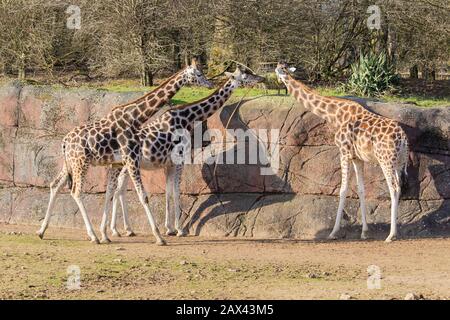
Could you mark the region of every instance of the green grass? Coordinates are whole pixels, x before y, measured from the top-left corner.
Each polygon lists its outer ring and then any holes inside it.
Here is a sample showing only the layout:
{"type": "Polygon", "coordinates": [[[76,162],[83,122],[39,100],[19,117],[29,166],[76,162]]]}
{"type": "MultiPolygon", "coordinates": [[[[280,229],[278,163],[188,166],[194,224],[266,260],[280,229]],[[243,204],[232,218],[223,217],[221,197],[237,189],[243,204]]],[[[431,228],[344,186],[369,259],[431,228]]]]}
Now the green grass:
{"type": "Polygon", "coordinates": [[[411,103],[421,107],[437,107],[442,106],[449,107],[450,105],[450,97],[442,98],[434,98],[417,96],[401,97],[396,96],[392,95],[383,95],[381,98],[382,100],[390,102],[395,102],[399,101],[404,102],[411,103]]]}
{"type": "MultiPolygon", "coordinates": [[[[103,90],[113,92],[140,92],[144,93],[153,90],[157,86],[149,87],[141,86],[138,80],[120,79],[122,80],[113,80],[103,84],[94,83],[87,85],[82,85],[81,88],[103,90]]],[[[384,94],[376,98],[380,100],[388,102],[400,102],[413,104],[422,107],[427,107],[450,106],[450,97],[437,98],[420,96],[418,95],[408,96],[389,94],[384,94]]],[[[184,87],[176,94],[172,100],[173,104],[182,104],[189,103],[200,100],[212,93],[216,89],[208,89],[204,87],[184,87]]],[[[279,92],[276,90],[267,90],[256,88],[238,88],[233,94],[233,98],[252,97],[264,95],[275,95],[279,92]]],[[[334,87],[325,86],[315,88],[321,95],[328,96],[346,96],[352,94],[343,90],[342,87],[334,87]]],[[[63,88],[62,85],[56,84],[53,86],[63,88]]],[[[73,90],[76,90],[81,87],[74,87],[73,90]]]]}
{"type": "MultiPolygon", "coordinates": [[[[414,104],[420,107],[433,107],[450,106],[450,97],[438,98],[418,96],[404,96],[389,94],[384,94],[376,98],[382,101],[389,102],[400,102],[414,104]]],[[[322,95],[327,96],[351,96],[354,94],[344,91],[340,88],[324,87],[319,87],[315,89],[322,95]]]]}
{"type": "MultiPolygon", "coordinates": [[[[385,94],[378,97],[379,100],[390,102],[401,102],[414,104],[420,107],[450,106],[450,97],[439,98],[416,96],[404,96],[388,94],[385,94]]],[[[202,87],[184,87],[176,94],[172,100],[173,104],[179,104],[190,103],[201,99],[212,93],[215,89],[209,89],[202,87]]],[[[100,87],[100,89],[109,91],[118,92],[141,91],[147,92],[152,90],[156,87],[149,87],[139,86],[138,82],[131,80],[115,80],[104,86],[100,87]]],[[[246,97],[253,97],[263,95],[276,95],[278,91],[276,90],[265,90],[257,88],[239,88],[233,93],[233,97],[238,98],[245,96],[246,97]]],[[[342,96],[353,95],[350,93],[345,91],[338,87],[317,87],[316,89],[321,95],[328,96],[342,96]]]]}
{"type": "Polygon", "coordinates": [[[325,87],[318,87],[314,89],[321,95],[326,96],[341,96],[350,95],[339,88],[325,87]]]}
{"type": "MultiPolygon", "coordinates": [[[[185,87],[180,90],[172,99],[173,103],[177,104],[190,103],[204,98],[216,90],[214,89],[209,89],[198,87],[185,87]]],[[[275,90],[270,90],[266,91],[262,89],[252,88],[237,88],[233,93],[233,98],[249,97],[253,97],[257,96],[266,95],[276,94],[278,92],[275,90]]]]}
{"type": "MultiPolygon", "coordinates": [[[[179,104],[190,103],[204,98],[216,90],[203,87],[184,87],[173,97],[172,102],[175,104],[179,104]]],[[[111,91],[114,92],[122,92],[139,91],[148,92],[156,88],[156,86],[150,87],[140,86],[133,82],[119,81],[121,82],[113,82],[107,85],[101,87],[96,89],[111,91]]],[[[269,94],[276,94],[277,90],[266,90],[255,88],[237,88],[233,94],[234,97],[252,97],[269,94]]]]}

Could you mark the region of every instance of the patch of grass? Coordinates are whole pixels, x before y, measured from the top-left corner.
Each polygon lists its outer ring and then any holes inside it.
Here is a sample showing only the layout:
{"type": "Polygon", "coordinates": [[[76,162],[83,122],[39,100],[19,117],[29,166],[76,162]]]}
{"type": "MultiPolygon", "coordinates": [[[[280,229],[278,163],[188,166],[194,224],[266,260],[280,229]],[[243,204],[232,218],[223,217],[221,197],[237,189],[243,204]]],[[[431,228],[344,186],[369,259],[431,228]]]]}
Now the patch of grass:
{"type": "MultiPolygon", "coordinates": [[[[414,104],[421,107],[450,106],[450,97],[438,98],[428,97],[416,95],[408,95],[408,96],[386,93],[377,97],[380,100],[388,102],[401,102],[414,104]]],[[[104,90],[114,92],[148,92],[156,88],[156,86],[150,87],[145,87],[140,85],[138,80],[131,80],[124,79],[120,80],[113,80],[105,84],[99,86],[97,85],[82,86],[86,88],[104,90]]],[[[172,100],[173,104],[182,104],[189,103],[200,100],[212,93],[216,89],[208,89],[204,87],[184,87],[176,94],[172,100]]],[[[253,97],[263,95],[277,95],[278,91],[275,89],[266,90],[258,88],[237,88],[233,94],[234,98],[249,97],[253,97]]],[[[343,85],[337,85],[336,87],[324,86],[320,86],[315,88],[321,95],[328,96],[351,96],[353,94],[345,90],[343,85]]]]}
{"type": "Polygon", "coordinates": [[[99,86],[97,84],[93,85],[94,86],[89,85],[86,87],[97,89],[115,92],[122,92],[145,91],[150,91],[157,87],[155,86],[142,86],[138,81],[130,80],[115,80],[99,86]]]}
{"type": "Polygon", "coordinates": [[[11,82],[12,81],[14,80],[11,78],[2,76],[1,78],[0,76],[0,85],[3,85],[11,82]]]}
{"type": "MultiPolygon", "coordinates": [[[[202,99],[213,93],[215,89],[210,89],[199,87],[184,87],[173,97],[172,102],[175,104],[182,104],[194,102],[202,99]]],[[[253,97],[257,96],[266,95],[276,94],[277,90],[269,90],[266,92],[265,90],[256,88],[237,88],[233,93],[232,97],[236,98],[249,97],[253,97]]]]}
{"type": "Polygon", "coordinates": [[[320,95],[327,96],[339,96],[350,95],[350,94],[346,92],[340,87],[316,87],[315,89],[320,95]]]}
{"type": "MultiPolygon", "coordinates": [[[[450,97],[442,98],[437,98],[417,96],[404,96],[389,94],[384,94],[377,97],[378,100],[389,102],[400,102],[413,104],[422,107],[450,106],[450,97]]],[[[213,92],[216,89],[209,89],[202,87],[184,87],[173,97],[172,102],[177,105],[181,104],[190,103],[203,99],[213,92]]],[[[144,87],[121,81],[121,82],[109,84],[97,89],[115,92],[126,92],[137,91],[148,92],[154,89],[156,87],[144,87]]],[[[256,88],[237,88],[233,94],[233,97],[237,98],[246,97],[253,97],[263,95],[277,95],[277,90],[273,89],[267,90],[256,88]]],[[[322,96],[351,96],[352,94],[346,91],[341,87],[317,87],[316,89],[322,96]]]]}
{"type": "MultiPolygon", "coordinates": [[[[96,83],[84,84],[80,87],[67,88],[58,83],[51,86],[67,90],[77,90],[81,88],[101,90],[120,93],[125,92],[141,92],[144,94],[153,90],[156,86],[149,87],[141,86],[139,80],[127,79],[110,80],[105,83],[96,83]]],[[[386,93],[377,97],[378,100],[389,102],[400,102],[413,104],[420,107],[433,107],[450,106],[450,97],[437,98],[419,95],[405,95],[386,93]]],[[[203,99],[213,92],[216,89],[208,89],[204,87],[184,87],[176,94],[172,100],[173,103],[178,105],[180,104],[191,103],[203,99]]],[[[277,89],[272,89],[266,90],[258,88],[237,88],[232,97],[236,98],[261,96],[262,95],[269,95],[274,96],[278,94],[277,89]]],[[[350,96],[353,95],[345,90],[343,84],[335,87],[325,86],[320,86],[315,88],[321,95],[328,96],[350,96]]],[[[0,80],[0,84],[5,83],[12,79],[2,78],[0,80]]]]}
{"type": "MultiPolygon", "coordinates": [[[[433,107],[450,106],[450,97],[438,98],[418,96],[406,96],[390,94],[386,93],[377,97],[377,99],[387,102],[397,102],[408,103],[416,105],[420,107],[433,107]]],[[[314,89],[322,95],[327,96],[351,96],[352,94],[342,89],[342,87],[318,87],[314,89]]]]}
{"type": "MultiPolygon", "coordinates": [[[[82,87],[94,89],[103,90],[114,92],[148,92],[153,90],[158,86],[143,86],[136,80],[131,80],[123,79],[121,80],[112,80],[101,85],[95,84],[82,86],[82,87]]],[[[174,102],[189,103],[203,98],[212,93],[216,89],[209,89],[205,87],[188,86],[182,88],[174,97],[174,102]]],[[[258,88],[237,88],[233,94],[233,96],[239,97],[246,96],[255,96],[267,94],[276,94],[277,90],[266,90],[258,88]]]]}
{"type": "Polygon", "coordinates": [[[416,96],[402,97],[391,95],[383,95],[381,98],[382,100],[390,102],[399,102],[397,101],[404,102],[414,104],[421,107],[450,107],[450,97],[444,98],[435,98],[416,96]]]}

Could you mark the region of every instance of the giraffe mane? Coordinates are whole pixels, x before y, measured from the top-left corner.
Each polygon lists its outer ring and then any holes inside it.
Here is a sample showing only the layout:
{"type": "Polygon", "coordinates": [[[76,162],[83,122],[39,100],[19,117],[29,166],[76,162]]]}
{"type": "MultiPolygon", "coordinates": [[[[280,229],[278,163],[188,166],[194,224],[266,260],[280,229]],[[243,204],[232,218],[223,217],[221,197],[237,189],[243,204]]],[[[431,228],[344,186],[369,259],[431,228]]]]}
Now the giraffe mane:
{"type": "Polygon", "coordinates": [[[336,101],[345,102],[359,105],[361,104],[357,102],[352,100],[340,97],[330,96],[323,96],[316,90],[308,86],[302,82],[295,79],[291,76],[289,74],[290,79],[291,79],[297,83],[302,87],[307,90],[308,90],[313,94],[326,98],[332,99],[336,101]]]}
{"type": "Polygon", "coordinates": [[[173,79],[175,78],[182,72],[187,68],[185,67],[170,77],[168,78],[156,88],[153,90],[138,98],[133,101],[120,105],[116,106],[111,109],[111,111],[113,111],[117,109],[127,107],[133,104],[135,104],[142,100],[146,98],[156,90],[164,86],[173,79]]]}
{"type": "Polygon", "coordinates": [[[309,91],[314,94],[321,96],[316,90],[308,86],[301,81],[299,81],[295,79],[290,75],[288,75],[289,79],[295,81],[298,85],[299,83],[299,86],[309,91]]]}
{"type": "Polygon", "coordinates": [[[229,80],[226,80],[222,82],[216,90],[209,95],[208,96],[196,101],[190,103],[184,104],[181,105],[171,109],[172,110],[180,110],[203,102],[209,100],[209,98],[210,98],[218,93],[229,80]]]}

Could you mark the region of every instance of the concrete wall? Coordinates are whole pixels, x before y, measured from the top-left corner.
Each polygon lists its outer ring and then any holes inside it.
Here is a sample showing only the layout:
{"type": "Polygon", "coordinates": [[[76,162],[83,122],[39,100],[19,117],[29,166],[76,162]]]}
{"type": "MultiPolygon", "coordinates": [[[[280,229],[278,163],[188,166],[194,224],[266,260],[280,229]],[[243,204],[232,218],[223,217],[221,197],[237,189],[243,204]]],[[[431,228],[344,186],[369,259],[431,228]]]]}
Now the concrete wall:
{"type": "MultiPolygon", "coordinates": [[[[334,145],[332,133],[321,119],[308,112],[289,97],[270,96],[250,99],[242,103],[227,128],[280,129],[280,169],[276,175],[263,176],[259,174],[262,165],[190,165],[185,168],[182,180],[182,210],[186,226],[192,234],[267,237],[323,238],[327,235],[334,222],[337,207],[340,178],[338,150],[334,145]]],[[[0,87],[0,222],[38,224],[43,219],[48,199],[48,184],[61,168],[60,140],[74,126],[105,115],[113,106],[138,98],[143,92],[119,93],[80,89],[60,89],[43,86],[23,86],[17,83],[11,83],[0,87]]],[[[408,105],[362,101],[366,106],[375,112],[398,120],[403,123],[409,138],[413,154],[400,202],[400,233],[406,237],[417,236],[448,235],[450,231],[450,108],[420,108],[408,105]]],[[[380,168],[375,165],[365,165],[365,183],[367,195],[369,226],[374,237],[385,237],[388,231],[389,211],[389,193],[380,168]]],[[[101,216],[106,179],[105,168],[90,168],[85,190],[85,203],[94,223],[98,226],[101,216]]],[[[83,227],[82,219],[66,188],[58,199],[51,225],[70,227],[83,227]]],[[[144,180],[154,212],[160,223],[164,221],[164,175],[161,171],[144,172],[144,180]]],[[[355,181],[353,177],[344,217],[346,237],[356,237],[360,230],[359,202],[357,198],[355,181]]],[[[129,190],[128,195],[132,225],[139,231],[149,232],[148,223],[133,190],[129,190]]],[[[223,130],[238,101],[234,99],[208,121],[208,127],[223,130]]]]}

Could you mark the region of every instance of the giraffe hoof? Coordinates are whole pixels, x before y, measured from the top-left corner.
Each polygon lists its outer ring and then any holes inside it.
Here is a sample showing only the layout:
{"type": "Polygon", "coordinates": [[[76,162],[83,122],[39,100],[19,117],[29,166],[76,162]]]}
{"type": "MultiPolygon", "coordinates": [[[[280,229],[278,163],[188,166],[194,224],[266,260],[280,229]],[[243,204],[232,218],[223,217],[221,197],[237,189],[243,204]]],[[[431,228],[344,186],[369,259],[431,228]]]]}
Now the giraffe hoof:
{"type": "Polygon", "coordinates": [[[183,237],[187,236],[187,233],[183,230],[179,230],[177,233],[177,237],[183,237]]]}
{"type": "Polygon", "coordinates": [[[41,240],[43,239],[44,233],[40,231],[37,231],[36,233],[41,240]]]}
{"type": "Polygon", "coordinates": [[[134,237],[137,235],[132,231],[127,231],[126,234],[127,237],[134,237]]]}
{"type": "Polygon", "coordinates": [[[159,239],[156,241],[156,245],[161,246],[166,246],[167,244],[167,242],[163,239],[159,239]]]}
{"type": "Polygon", "coordinates": [[[361,239],[364,240],[366,240],[370,238],[368,234],[368,231],[362,231],[361,235],[361,239]]]}
{"type": "Polygon", "coordinates": [[[92,239],[91,238],[91,243],[96,244],[100,244],[100,241],[96,238],[92,239]]]}
{"type": "Polygon", "coordinates": [[[335,234],[331,234],[326,238],[329,240],[337,240],[338,238],[335,234]]]}
{"type": "Polygon", "coordinates": [[[173,236],[177,235],[177,232],[173,230],[172,232],[172,230],[168,230],[167,232],[166,230],[166,235],[169,236],[173,236]]]}
{"type": "Polygon", "coordinates": [[[398,238],[394,235],[391,236],[391,235],[384,241],[387,243],[389,243],[397,239],[398,238]]]}
{"type": "Polygon", "coordinates": [[[121,237],[121,234],[117,231],[112,231],[112,236],[115,237],[121,237]]]}
{"type": "Polygon", "coordinates": [[[106,238],[102,238],[100,241],[100,243],[105,244],[107,244],[111,242],[111,240],[109,238],[105,237],[106,238]]]}

